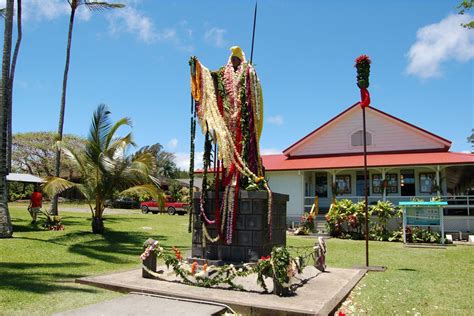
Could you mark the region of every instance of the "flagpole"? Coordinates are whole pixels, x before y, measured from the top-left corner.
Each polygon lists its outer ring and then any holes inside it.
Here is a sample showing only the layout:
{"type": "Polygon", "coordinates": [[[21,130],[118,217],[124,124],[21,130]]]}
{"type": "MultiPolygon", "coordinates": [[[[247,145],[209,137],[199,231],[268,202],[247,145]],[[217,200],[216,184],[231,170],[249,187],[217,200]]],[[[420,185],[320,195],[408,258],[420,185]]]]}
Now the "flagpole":
{"type": "Polygon", "coordinates": [[[369,267],[369,236],[368,213],[368,182],[367,159],[367,154],[366,131],[366,111],[365,106],[362,106],[363,120],[363,136],[364,158],[364,182],[365,204],[365,244],[366,252],[365,250],[366,256],[366,267],[369,267]]]}
{"type": "Polygon", "coordinates": [[[355,267],[365,269],[368,271],[385,271],[387,267],[381,266],[369,266],[369,214],[368,207],[369,209],[368,201],[369,189],[368,174],[367,151],[367,138],[366,115],[366,109],[370,104],[370,95],[367,89],[369,86],[369,79],[371,59],[366,55],[361,55],[355,59],[355,66],[357,69],[357,86],[359,86],[361,98],[360,105],[362,109],[363,129],[363,146],[364,168],[364,193],[365,233],[365,266],[357,266],[355,267]]]}

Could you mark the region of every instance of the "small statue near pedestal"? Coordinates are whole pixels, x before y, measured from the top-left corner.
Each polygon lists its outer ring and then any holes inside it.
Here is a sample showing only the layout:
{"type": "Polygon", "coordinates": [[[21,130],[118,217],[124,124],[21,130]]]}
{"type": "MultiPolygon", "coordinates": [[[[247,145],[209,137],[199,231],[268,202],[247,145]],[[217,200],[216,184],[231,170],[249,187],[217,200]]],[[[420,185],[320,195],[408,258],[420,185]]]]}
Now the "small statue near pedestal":
{"type": "Polygon", "coordinates": [[[318,239],[318,243],[316,244],[314,248],[315,252],[315,267],[322,272],[325,272],[326,268],[326,264],[325,260],[327,249],[325,241],[323,237],[319,237],[318,239]]]}

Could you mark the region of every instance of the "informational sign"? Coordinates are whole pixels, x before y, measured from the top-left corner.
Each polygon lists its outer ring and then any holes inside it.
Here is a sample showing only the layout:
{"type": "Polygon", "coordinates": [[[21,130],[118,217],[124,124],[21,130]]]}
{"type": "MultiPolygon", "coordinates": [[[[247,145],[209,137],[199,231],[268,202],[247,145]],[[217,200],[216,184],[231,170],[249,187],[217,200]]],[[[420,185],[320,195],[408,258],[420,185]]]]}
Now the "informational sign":
{"type": "Polygon", "coordinates": [[[417,207],[415,208],[406,208],[406,224],[416,226],[441,226],[441,216],[442,208],[436,207],[437,208],[422,207],[417,207]]]}
{"type": "Polygon", "coordinates": [[[444,231],[443,208],[447,205],[447,201],[418,202],[411,201],[409,202],[399,202],[399,206],[403,207],[403,233],[404,241],[406,244],[406,232],[408,226],[420,226],[439,227],[441,234],[441,243],[444,244],[444,231]]]}

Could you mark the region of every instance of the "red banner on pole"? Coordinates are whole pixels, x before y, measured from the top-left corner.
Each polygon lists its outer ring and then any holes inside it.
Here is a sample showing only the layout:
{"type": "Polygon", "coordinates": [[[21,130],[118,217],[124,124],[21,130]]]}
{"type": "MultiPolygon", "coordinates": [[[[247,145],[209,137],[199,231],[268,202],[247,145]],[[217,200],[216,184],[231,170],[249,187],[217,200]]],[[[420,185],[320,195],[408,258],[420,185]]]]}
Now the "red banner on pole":
{"type": "Polygon", "coordinates": [[[369,91],[365,88],[360,88],[361,100],[360,104],[362,108],[363,107],[368,107],[370,104],[370,96],[369,91]]]}

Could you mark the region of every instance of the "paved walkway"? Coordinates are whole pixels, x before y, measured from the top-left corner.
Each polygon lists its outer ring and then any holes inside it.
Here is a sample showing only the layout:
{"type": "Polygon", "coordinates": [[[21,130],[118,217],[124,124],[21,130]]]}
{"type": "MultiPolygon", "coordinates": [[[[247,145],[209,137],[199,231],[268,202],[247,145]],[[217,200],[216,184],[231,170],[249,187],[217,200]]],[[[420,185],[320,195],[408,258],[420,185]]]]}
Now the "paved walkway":
{"type": "Polygon", "coordinates": [[[55,316],[91,316],[96,315],[107,316],[134,315],[153,316],[157,315],[164,316],[187,315],[199,316],[216,315],[220,315],[228,309],[224,306],[206,303],[202,303],[190,301],[179,300],[169,297],[158,297],[141,293],[132,293],[125,296],[113,299],[108,301],[95,304],[71,311],[55,314],[55,316]]]}
{"type": "MultiPolygon", "coordinates": [[[[59,212],[66,212],[87,213],[91,213],[89,206],[87,204],[83,204],[61,203],[60,201],[59,208],[59,212]]],[[[142,210],[138,209],[130,209],[110,208],[106,208],[105,214],[140,214],[142,210]]],[[[15,202],[10,205],[20,207],[24,207],[26,212],[29,202],[15,202]]],[[[43,210],[50,210],[50,203],[43,203],[43,210]]]]}

